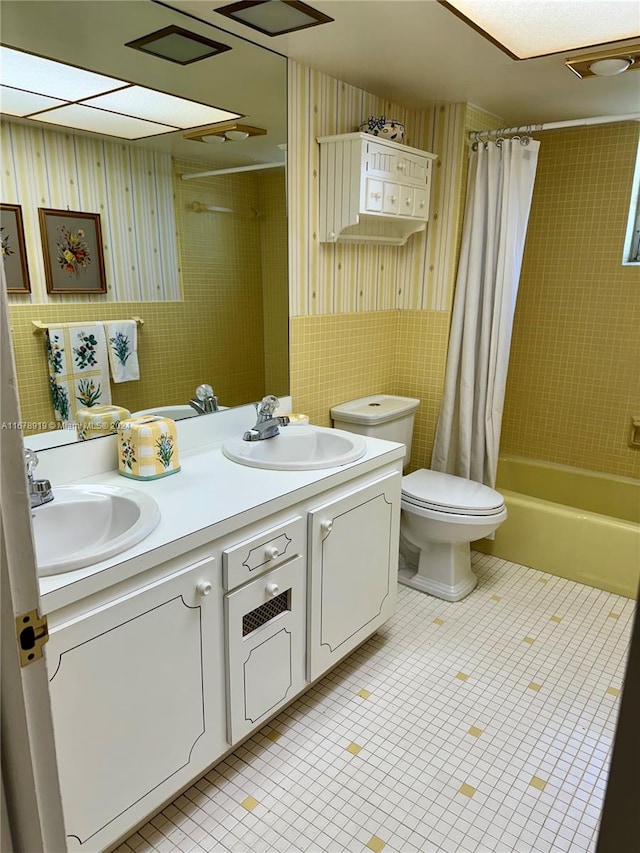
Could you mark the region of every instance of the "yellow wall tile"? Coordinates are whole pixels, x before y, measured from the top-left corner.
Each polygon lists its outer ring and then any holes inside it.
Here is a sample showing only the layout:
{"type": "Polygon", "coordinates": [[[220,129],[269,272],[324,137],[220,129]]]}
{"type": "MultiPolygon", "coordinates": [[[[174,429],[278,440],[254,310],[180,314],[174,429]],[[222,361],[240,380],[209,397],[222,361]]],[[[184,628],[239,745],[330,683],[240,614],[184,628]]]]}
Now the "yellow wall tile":
{"type": "Polygon", "coordinates": [[[640,412],[638,369],[640,362],[640,267],[622,266],[622,254],[639,131],[634,123],[558,131],[541,135],[539,162],[517,301],[503,421],[501,451],[621,475],[640,477],[640,453],[628,446],[631,416],[640,412]]]}

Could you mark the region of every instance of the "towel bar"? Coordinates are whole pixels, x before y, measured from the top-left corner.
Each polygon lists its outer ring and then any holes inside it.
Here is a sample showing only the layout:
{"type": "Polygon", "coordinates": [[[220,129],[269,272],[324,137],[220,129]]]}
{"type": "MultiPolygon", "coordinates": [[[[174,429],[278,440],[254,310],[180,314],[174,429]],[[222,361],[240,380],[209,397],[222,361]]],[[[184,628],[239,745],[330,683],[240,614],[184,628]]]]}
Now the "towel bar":
{"type": "MultiPolygon", "coordinates": [[[[34,334],[40,333],[47,330],[50,326],[57,326],[64,325],[60,322],[44,323],[38,320],[31,320],[32,324],[34,327],[34,334]]],[[[143,326],[145,323],[144,319],[138,316],[133,316],[131,319],[136,322],[137,326],[143,326]]]]}

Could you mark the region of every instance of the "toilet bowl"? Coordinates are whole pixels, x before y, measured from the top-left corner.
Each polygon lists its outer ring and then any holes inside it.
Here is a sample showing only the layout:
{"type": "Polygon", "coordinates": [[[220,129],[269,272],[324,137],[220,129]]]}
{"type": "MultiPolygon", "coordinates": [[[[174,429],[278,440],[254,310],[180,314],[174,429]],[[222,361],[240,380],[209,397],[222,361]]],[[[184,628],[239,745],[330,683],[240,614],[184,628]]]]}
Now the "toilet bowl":
{"type": "MultiPolygon", "coordinates": [[[[470,543],[491,534],[508,517],[502,495],[485,485],[458,476],[422,469],[405,476],[402,481],[399,582],[449,601],[458,601],[475,589],[477,578],[471,569],[470,543]]],[[[418,399],[384,395],[374,395],[338,405],[331,409],[334,426],[341,429],[405,444],[405,466],[410,458],[414,416],[419,403],[418,399]]]]}
{"type": "Polygon", "coordinates": [[[470,542],[491,534],[508,517],[502,496],[490,487],[458,476],[422,469],[405,476],[402,480],[399,582],[449,601],[457,601],[469,594],[477,585],[477,578],[471,569],[470,542]]]}

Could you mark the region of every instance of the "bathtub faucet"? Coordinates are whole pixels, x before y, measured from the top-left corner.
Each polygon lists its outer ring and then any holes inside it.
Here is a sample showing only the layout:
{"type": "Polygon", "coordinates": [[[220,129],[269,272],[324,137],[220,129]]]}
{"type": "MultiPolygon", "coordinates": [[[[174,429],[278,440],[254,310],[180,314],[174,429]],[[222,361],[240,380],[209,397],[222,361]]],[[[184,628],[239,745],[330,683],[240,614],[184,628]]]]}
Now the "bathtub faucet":
{"type": "Polygon", "coordinates": [[[279,434],[279,427],[289,425],[289,416],[284,416],[278,417],[274,415],[275,410],[279,407],[280,401],[273,395],[268,395],[263,398],[261,402],[255,404],[257,415],[257,420],[255,426],[244,433],[243,438],[246,441],[256,441],[271,438],[279,434]]]}

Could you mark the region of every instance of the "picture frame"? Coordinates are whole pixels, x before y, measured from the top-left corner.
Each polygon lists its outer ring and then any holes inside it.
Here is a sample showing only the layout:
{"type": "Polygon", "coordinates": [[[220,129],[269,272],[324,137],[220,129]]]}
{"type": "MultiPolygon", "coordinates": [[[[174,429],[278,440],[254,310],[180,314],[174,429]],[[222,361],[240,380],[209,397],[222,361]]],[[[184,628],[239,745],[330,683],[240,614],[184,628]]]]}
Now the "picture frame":
{"type": "Polygon", "coordinates": [[[2,261],[4,266],[7,293],[31,293],[31,288],[28,268],[21,205],[0,203],[0,241],[2,261]]]}
{"type": "Polygon", "coordinates": [[[99,294],[107,292],[104,261],[100,214],[76,211],[38,208],[39,219],[43,251],[47,294],[99,294]]]}

